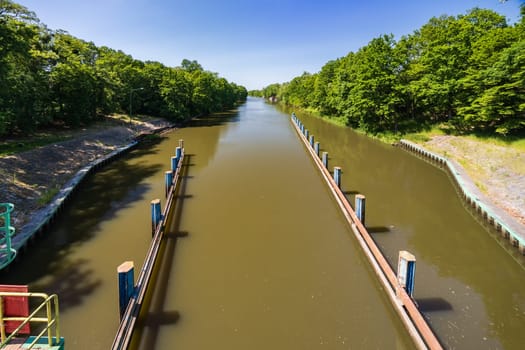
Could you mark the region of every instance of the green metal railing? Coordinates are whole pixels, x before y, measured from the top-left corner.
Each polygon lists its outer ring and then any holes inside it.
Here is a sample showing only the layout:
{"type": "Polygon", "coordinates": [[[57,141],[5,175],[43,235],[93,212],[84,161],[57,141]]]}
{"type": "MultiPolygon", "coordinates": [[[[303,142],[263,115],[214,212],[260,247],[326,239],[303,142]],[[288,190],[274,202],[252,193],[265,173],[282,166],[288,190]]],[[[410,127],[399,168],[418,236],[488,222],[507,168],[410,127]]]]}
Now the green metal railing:
{"type": "Polygon", "coordinates": [[[8,292],[0,292],[0,332],[1,338],[0,349],[6,346],[19,335],[20,331],[28,324],[32,322],[43,323],[45,324],[42,331],[32,339],[32,341],[25,349],[32,349],[47,332],[47,342],[49,347],[58,345],[60,341],[59,314],[58,296],[56,294],[50,295],[42,293],[8,292]],[[36,309],[28,316],[24,317],[5,317],[3,307],[3,297],[19,297],[40,298],[44,299],[36,309]],[[21,321],[20,325],[8,336],[6,336],[6,321],[21,321]],[[45,316],[43,315],[45,307],[45,316]]]}
{"type": "Polygon", "coordinates": [[[11,240],[15,233],[15,228],[11,226],[10,215],[14,208],[14,205],[10,203],[0,203],[0,225],[3,221],[3,225],[0,228],[0,270],[4,268],[8,265],[15,259],[17,251],[12,247],[11,240]]]}

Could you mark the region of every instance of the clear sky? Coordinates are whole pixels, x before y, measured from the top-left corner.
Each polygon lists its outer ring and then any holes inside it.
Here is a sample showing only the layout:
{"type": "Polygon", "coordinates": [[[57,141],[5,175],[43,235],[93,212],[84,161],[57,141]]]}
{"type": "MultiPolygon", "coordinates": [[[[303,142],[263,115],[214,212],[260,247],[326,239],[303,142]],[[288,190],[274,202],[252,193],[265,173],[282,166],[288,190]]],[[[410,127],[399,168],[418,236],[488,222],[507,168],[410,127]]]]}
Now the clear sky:
{"type": "Polygon", "coordinates": [[[497,0],[319,0],[110,0],[14,0],[35,12],[42,22],[52,29],[62,29],[81,39],[122,51],[140,60],[158,61],[169,66],[178,66],[184,58],[197,61],[207,70],[215,72],[229,80],[250,89],[259,89],[272,83],[288,81],[306,71],[316,73],[327,61],[341,57],[365,45],[373,38],[383,34],[394,34],[395,38],[412,33],[434,16],[463,14],[475,7],[492,9],[508,18],[512,24],[519,19],[520,0],[510,0],[504,3],[497,0]]]}

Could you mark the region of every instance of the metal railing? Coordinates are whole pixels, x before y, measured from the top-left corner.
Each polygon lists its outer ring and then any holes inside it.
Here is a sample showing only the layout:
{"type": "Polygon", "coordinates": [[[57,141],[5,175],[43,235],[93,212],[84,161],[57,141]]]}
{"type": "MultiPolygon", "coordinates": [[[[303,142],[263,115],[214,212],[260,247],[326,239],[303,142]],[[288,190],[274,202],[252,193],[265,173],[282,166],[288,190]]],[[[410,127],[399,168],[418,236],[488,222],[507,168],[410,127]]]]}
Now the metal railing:
{"type": "Polygon", "coordinates": [[[32,322],[45,324],[42,331],[34,337],[33,341],[24,349],[31,349],[47,332],[47,342],[50,347],[58,345],[60,341],[59,316],[59,310],[58,297],[56,294],[50,295],[43,293],[6,292],[5,292],[0,292],[0,332],[1,338],[0,349],[9,344],[19,334],[23,327],[32,322]],[[28,316],[16,317],[5,316],[3,307],[4,301],[4,297],[17,297],[42,298],[43,300],[37,308],[28,316]],[[6,337],[6,321],[21,321],[20,325],[6,337]],[[45,316],[42,315],[44,307],[45,309],[45,316]]]}
{"type": "Polygon", "coordinates": [[[0,203],[0,224],[3,220],[3,223],[0,227],[0,270],[7,266],[15,259],[16,255],[16,251],[11,245],[11,239],[15,232],[15,228],[11,226],[10,215],[14,208],[14,205],[10,203],[0,203]]]}

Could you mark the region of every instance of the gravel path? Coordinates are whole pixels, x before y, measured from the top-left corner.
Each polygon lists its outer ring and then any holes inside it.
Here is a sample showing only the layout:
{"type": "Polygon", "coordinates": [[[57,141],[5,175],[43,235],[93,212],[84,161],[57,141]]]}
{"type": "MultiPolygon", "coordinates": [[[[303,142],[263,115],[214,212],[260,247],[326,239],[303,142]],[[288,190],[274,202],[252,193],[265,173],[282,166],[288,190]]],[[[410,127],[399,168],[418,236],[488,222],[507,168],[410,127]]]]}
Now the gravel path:
{"type": "Polygon", "coordinates": [[[454,160],[463,166],[478,188],[493,201],[495,205],[503,209],[525,226],[525,153],[512,148],[479,142],[465,137],[447,136],[435,136],[421,145],[428,150],[445,157],[454,160]]]}

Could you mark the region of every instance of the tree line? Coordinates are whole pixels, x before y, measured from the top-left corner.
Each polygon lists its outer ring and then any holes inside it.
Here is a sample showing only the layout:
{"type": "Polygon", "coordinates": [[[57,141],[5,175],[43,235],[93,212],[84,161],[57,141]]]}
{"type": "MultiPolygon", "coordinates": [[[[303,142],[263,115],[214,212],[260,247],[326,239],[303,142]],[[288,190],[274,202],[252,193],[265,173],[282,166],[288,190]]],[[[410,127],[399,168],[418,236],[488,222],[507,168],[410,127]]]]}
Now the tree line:
{"type": "Polygon", "coordinates": [[[236,102],[246,99],[247,93],[245,88],[229,82],[216,74],[205,70],[197,61],[183,60],[180,67],[168,67],[158,62],[136,60],[123,52],[81,40],[61,30],[51,30],[41,23],[35,14],[23,6],[9,0],[0,0],[0,137],[33,131],[44,126],[76,126],[89,124],[101,116],[117,112],[145,114],[159,116],[175,121],[181,121],[193,116],[202,115],[232,107],[236,102]]]}
{"type": "Polygon", "coordinates": [[[338,119],[349,126],[362,129],[369,133],[411,132],[436,125],[440,125],[460,133],[478,132],[505,135],[522,133],[525,128],[525,5],[521,6],[521,21],[510,25],[504,16],[490,10],[475,8],[463,15],[434,17],[419,29],[397,41],[390,35],[383,35],[372,40],[359,50],[325,64],[319,72],[314,74],[306,73],[282,84],[272,84],[258,91],[250,91],[251,95],[276,98],[285,104],[309,110],[326,117],[338,119]]]}

